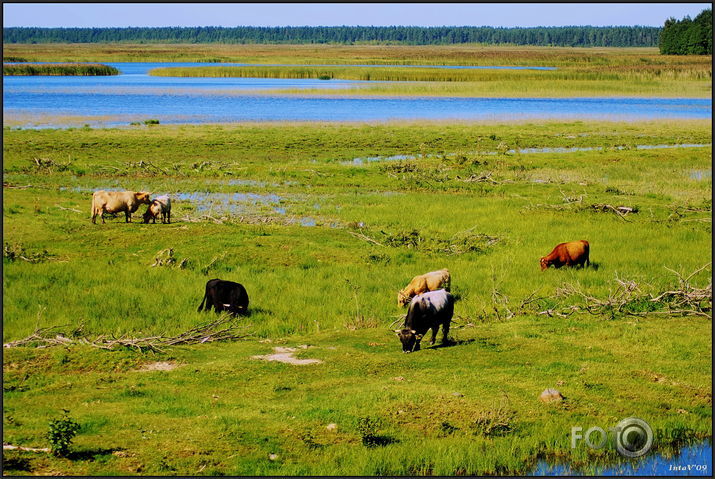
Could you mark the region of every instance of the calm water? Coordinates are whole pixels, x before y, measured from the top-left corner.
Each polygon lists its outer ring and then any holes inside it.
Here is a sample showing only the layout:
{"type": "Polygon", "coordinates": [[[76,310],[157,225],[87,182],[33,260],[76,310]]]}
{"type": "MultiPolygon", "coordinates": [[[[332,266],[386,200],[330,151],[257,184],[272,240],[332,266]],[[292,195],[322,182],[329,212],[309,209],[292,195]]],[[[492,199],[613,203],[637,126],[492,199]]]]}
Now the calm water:
{"type": "Polygon", "coordinates": [[[122,75],[95,77],[3,77],[4,117],[9,120],[27,121],[26,125],[69,126],[73,121],[67,117],[80,117],[88,123],[111,126],[152,118],[164,123],[205,123],[263,121],[384,121],[396,119],[530,119],[563,118],[604,119],[711,118],[712,99],[565,98],[561,99],[505,98],[361,98],[353,96],[327,97],[293,96],[270,94],[270,90],[317,88],[328,90],[366,83],[358,81],[334,80],[223,78],[182,78],[150,77],[147,70],[162,66],[202,66],[227,64],[195,63],[108,63],[121,71],[122,75]]]}
{"type": "MultiPolygon", "coordinates": [[[[701,444],[682,447],[679,454],[669,459],[659,454],[652,454],[639,461],[624,463],[623,465],[606,468],[595,472],[600,476],[712,476],[712,442],[706,442],[701,444]]],[[[585,475],[566,466],[562,465],[553,466],[541,460],[532,475],[543,476],[576,476],[585,475]]]]}

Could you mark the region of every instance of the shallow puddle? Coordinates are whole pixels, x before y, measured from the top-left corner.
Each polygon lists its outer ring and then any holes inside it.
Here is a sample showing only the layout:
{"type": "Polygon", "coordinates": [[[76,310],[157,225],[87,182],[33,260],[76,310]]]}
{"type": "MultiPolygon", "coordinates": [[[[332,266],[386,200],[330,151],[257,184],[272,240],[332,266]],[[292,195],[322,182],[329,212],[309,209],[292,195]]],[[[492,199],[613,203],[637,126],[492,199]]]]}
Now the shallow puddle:
{"type": "MultiPolygon", "coordinates": [[[[669,458],[657,453],[648,455],[636,462],[627,462],[614,466],[598,469],[595,474],[601,476],[712,476],[712,445],[709,441],[700,444],[685,446],[675,455],[669,458]]],[[[591,475],[572,469],[567,465],[554,465],[544,461],[540,461],[531,475],[542,476],[578,476],[591,475]]]]}
{"type": "Polygon", "coordinates": [[[691,179],[699,181],[706,180],[712,180],[712,169],[702,169],[700,170],[696,169],[694,170],[690,170],[689,175],[691,179]]]}
{"type": "Polygon", "coordinates": [[[256,207],[276,205],[281,203],[282,199],[279,195],[273,194],[239,193],[222,193],[192,192],[190,193],[177,193],[171,196],[178,200],[192,202],[196,207],[196,212],[203,213],[211,211],[216,212],[225,212],[234,214],[255,212],[256,207]]]}
{"type": "MultiPolygon", "coordinates": [[[[530,148],[510,149],[506,151],[506,154],[528,154],[551,153],[563,154],[579,152],[600,151],[607,149],[603,147],[545,147],[541,148],[530,148]]],[[[424,158],[433,158],[442,156],[435,154],[423,155],[419,154],[415,155],[403,155],[359,157],[349,161],[341,162],[345,165],[363,165],[371,163],[387,161],[414,160],[424,158]]],[[[639,150],[710,147],[713,144],[678,144],[672,145],[660,144],[658,145],[637,145],[633,147],[618,146],[610,147],[615,150],[626,150],[632,148],[639,150]]],[[[475,151],[466,153],[458,153],[461,155],[467,154],[480,155],[498,155],[500,152],[492,151],[475,151]]],[[[449,157],[457,156],[457,153],[451,153],[444,156],[449,157]]]]}

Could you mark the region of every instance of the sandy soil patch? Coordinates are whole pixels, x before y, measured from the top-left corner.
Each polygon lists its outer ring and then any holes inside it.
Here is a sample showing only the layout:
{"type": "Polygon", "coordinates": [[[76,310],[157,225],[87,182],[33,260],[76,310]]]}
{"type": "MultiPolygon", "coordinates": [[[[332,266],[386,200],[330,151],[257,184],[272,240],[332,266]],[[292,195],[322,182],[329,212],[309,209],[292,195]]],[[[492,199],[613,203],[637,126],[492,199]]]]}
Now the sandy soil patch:
{"type": "Polygon", "coordinates": [[[324,362],[318,359],[300,359],[294,357],[294,353],[299,349],[307,349],[307,346],[304,345],[297,348],[285,347],[273,347],[274,352],[273,354],[252,356],[252,359],[257,359],[271,361],[276,361],[296,365],[318,364],[324,362]]]}
{"type": "Polygon", "coordinates": [[[169,371],[174,369],[178,367],[178,364],[164,361],[149,363],[144,365],[140,368],[136,370],[140,372],[149,371],[169,371]]]}

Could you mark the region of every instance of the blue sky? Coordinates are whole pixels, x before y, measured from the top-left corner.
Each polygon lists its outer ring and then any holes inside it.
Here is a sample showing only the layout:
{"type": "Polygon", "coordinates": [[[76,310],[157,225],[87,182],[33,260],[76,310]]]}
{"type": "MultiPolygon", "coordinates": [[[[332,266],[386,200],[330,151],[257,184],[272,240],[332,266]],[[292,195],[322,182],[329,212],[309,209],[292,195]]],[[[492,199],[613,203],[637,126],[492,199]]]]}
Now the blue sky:
{"type": "Polygon", "coordinates": [[[353,3],[335,4],[321,3],[266,4],[256,3],[252,4],[130,3],[121,4],[3,3],[3,26],[72,27],[182,26],[288,26],[373,25],[377,26],[396,25],[431,26],[455,25],[517,27],[581,25],[605,26],[612,25],[634,25],[661,26],[668,17],[682,18],[686,15],[695,16],[704,9],[710,7],[710,3],[575,3],[468,4],[430,3],[353,3]]]}

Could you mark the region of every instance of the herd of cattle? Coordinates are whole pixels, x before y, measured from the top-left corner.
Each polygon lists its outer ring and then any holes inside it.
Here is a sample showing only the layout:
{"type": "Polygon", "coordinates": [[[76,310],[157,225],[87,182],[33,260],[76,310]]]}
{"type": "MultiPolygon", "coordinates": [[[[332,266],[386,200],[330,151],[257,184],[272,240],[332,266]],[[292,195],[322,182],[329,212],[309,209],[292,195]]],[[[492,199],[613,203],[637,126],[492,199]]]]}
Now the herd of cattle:
{"type": "MultiPolygon", "coordinates": [[[[398,306],[402,307],[409,304],[403,327],[395,331],[402,344],[403,352],[407,353],[419,350],[421,340],[428,330],[432,330],[430,344],[434,344],[438,329],[442,326],[443,344],[448,343],[448,333],[454,309],[454,297],[450,294],[451,284],[451,274],[446,268],[414,277],[406,287],[398,292],[397,299],[398,306]]],[[[101,215],[104,224],[104,213],[114,214],[124,212],[126,222],[131,222],[131,215],[143,204],[149,205],[143,216],[144,223],[155,222],[160,215],[162,223],[170,223],[171,209],[171,200],[166,195],[151,199],[151,193],[127,191],[119,192],[109,192],[101,190],[93,193],[92,204],[92,222],[96,224],[96,216],[101,215]]],[[[239,283],[213,278],[206,283],[204,296],[197,311],[214,309],[216,313],[225,311],[235,315],[247,313],[249,300],[245,287],[239,283]]],[[[559,244],[546,256],[540,258],[540,266],[543,271],[552,265],[556,268],[590,265],[588,241],[580,240],[559,244]]]]}
{"type": "Polygon", "coordinates": [[[92,222],[96,224],[96,219],[97,215],[101,215],[102,223],[105,223],[105,213],[114,214],[125,212],[125,222],[131,222],[131,215],[143,204],[149,205],[143,216],[144,223],[152,222],[156,224],[156,219],[160,214],[162,223],[170,223],[171,211],[171,202],[168,195],[159,196],[152,201],[150,197],[151,193],[145,192],[121,191],[122,192],[100,190],[93,193],[92,204],[92,222]]]}

